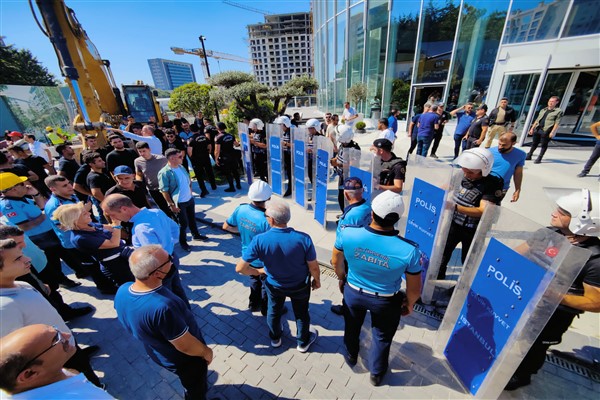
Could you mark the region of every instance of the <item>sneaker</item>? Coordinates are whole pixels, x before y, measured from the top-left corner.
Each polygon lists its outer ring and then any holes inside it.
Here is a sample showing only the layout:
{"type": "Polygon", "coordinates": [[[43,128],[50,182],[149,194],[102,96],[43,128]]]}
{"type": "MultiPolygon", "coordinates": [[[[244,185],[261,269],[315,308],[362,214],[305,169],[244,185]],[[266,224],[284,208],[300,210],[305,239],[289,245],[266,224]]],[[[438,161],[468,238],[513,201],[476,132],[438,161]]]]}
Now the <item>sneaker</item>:
{"type": "Polygon", "coordinates": [[[337,315],[343,315],[343,306],[341,305],[332,305],[330,308],[331,312],[337,315]]]}
{"type": "Polygon", "coordinates": [[[374,386],[378,386],[380,385],[383,378],[384,374],[371,374],[370,377],[370,383],[374,386]]]}
{"type": "Polygon", "coordinates": [[[539,158],[535,160],[534,163],[535,164],[540,164],[541,163],[541,159],[539,158]]]}
{"type": "Polygon", "coordinates": [[[271,339],[271,347],[275,348],[279,348],[280,347],[282,343],[282,339],[280,338],[276,340],[271,339]]]}
{"type": "Polygon", "coordinates": [[[353,356],[349,354],[349,353],[346,348],[343,354],[344,358],[345,361],[348,366],[352,368],[353,367],[357,364],[357,356],[353,356]]]}
{"type": "Polygon", "coordinates": [[[504,390],[508,391],[512,391],[517,389],[521,387],[529,385],[531,382],[531,378],[530,376],[524,377],[519,377],[515,375],[513,375],[505,387],[504,390]]]}
{"type": "Polygon", "coordinates": [[[304,346],[299,345],[297,346],[297,350],[302,353],[304,353],[308,351],[311,345],[315,342],[318,337],[318,332],[315,328],[310,328],[309,337],[309,343],[304,346]]]}
{"type": "Polygon", "coordinates": [[[532,159],[532,155],[531,154],[527,154],[526,159],[527,160],[531,160],[532,159]]]}
{"type": "Polygon", "coordinates": [[[430,154],[430,157],[436,159],[440,158],[435,154],[431,153],[433,154],[430,154]]]}
{"type": "Polygon", "coordinates": [[[224,192],[233,193],[231,192],[236,192],[236,189],[232,187],[231,188],[225,189],[224,192]]]}
{"type": "Polygon", "coordinates": [[[70,289],[68,288],[73,288],[81,285],[81,282],[77,282],[67,278],[63,280],[59,283],[59,285],[60,287],[70,289]]]}
{"type": "Polygon", "coordinates": [[[236,188],[239,190],[243,189],[242,188],[240,183],[236,183],[236,188]]]}
{"type": "Polygon", "coordinates": [[[582,172],[578,174],[577,177],[582,178],[582,177],[586,177],[587,175],[587,173],[586,172],[582,172]]]}
{"type": "Polygon", "coordinates": [[[195,234],[193,235],[192,236],[193,240],[204,241],[206,241],[210,239],[206,236],[201,234],[195,234]]]}
{"type": "Polygon", "coordinates": [[[202,191],[200,195],[201,199],[202,198],[206,197],[209,193],[208,191],[202,191]]]}
{"type": "Polygon", "coordinates": [[[77,308],[71,307],[66,311],[61,314],[62,317],[64,321],[69,321],[74,319],[88,314],[94,311],[94,308],[90,306],[83,306],[85,307],[81,307],[77,308]]]}

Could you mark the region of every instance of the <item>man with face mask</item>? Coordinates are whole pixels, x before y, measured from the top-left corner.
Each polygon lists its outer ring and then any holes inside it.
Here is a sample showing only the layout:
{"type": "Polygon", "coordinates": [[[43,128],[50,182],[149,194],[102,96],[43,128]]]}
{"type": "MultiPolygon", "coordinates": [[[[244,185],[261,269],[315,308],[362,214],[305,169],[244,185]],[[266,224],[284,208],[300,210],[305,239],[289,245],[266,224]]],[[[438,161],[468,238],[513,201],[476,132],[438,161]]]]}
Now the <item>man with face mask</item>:
{"type": "Polygon", "coordinates": [[[526,154],[523,150],[514,147],[517,137],[513,132],[506,132],[499,137],[498,147],[489,148],[494,158],[494,162],[492,167],[491,174],[503,178],[504,182],[501,201],[505,196],[510,186],[511,176],[514,180],[515,190],[510,202],[515,202],[519,199],[523,177],[523,168],[525,164],[526,154]]]}

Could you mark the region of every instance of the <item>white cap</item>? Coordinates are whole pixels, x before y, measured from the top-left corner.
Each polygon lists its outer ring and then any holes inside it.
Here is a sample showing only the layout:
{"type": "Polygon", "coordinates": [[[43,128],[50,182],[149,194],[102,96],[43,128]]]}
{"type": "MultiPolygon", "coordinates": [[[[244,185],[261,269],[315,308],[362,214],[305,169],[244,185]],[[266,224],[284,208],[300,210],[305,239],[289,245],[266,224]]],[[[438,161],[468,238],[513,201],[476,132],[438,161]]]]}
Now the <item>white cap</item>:
{"type": "Polygon", "coordinates": [[[280,117],[276,118],[274,122],[276,124],[282,124],[289,128],[291,127],[291,122],[288,116],[280,116],[280,117]]]}
{"type": "Polygon", "coordinates": [[[264,129],[264,125],[263,121],[258,118],[255,118],[250,121],[248,126],[253,129],[262,130],[264,129]]]}
{"type": "Polygon", "coordinates": [[[336,133],[338,142],[343,143],[349,143],[353,138],[354,133],[353,132],[352,127],[344,125],[337,125],[335,128],[336,133]]]}
{"type": "Polygon", "coordinates": [[[383,219],[395,220],[394,222],[398,220],[404,211],[404,205],[401,195],[390,190],[386,190],[375,198],[372,202],[371,207],[374,214],[383,219]],[[390,215],[394,213],[398,216],[390,215]]]}
{"type": "Polygon", "coordinates": [[[251,201],[262,202],[267,200],[271,197],[272,193],[272,189],[269,184],[261,180],[256,180],[250,185],[248,192],[248,197],[251,201]]]}
{"type": "Polygon", "coordinates": [[[321,129],[321,122],[316,119],[313,118],[308,120],[305,125],[308,128],[313,128],[317,130],[317,131],[321,129]]]}
{"type": "Polygon", "coordinates": [[[492,168],[494,162],[494,158],[492,153],[488,149],[482,148],[475,148],[464,151],[454,162],[454,163],[464,168],[475,170],[481,170],[483,177],[488,176],[492,168]]]}
{"type": "Polygon", "coordinates": [[[557,204],[557,206],[566,211],[571,215],[571,220],[569,226],[569,230],[574,234],[584,236],[600,236],[600,219],[598,216],[598,204],[599,193],[590,193],[589,189],[565,188],[544,188],[546,195],[557,204]]]}

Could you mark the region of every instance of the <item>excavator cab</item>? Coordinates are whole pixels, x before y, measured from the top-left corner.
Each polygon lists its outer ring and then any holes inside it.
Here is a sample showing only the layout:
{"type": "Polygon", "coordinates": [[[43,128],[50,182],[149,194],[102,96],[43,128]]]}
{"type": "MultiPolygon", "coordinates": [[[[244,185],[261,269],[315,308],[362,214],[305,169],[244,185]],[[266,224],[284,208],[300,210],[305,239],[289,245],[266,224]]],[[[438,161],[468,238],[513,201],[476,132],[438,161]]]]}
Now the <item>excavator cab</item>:
{"type": "Polygon", "coordinates": [[[128,114],[133,116],[137,122],[144,123],[148,123],[152,119],[149,117],[153,117],[157,124],[162,124],[162,116],[160,112],[159,104],[155,101],[155,97],[148,85],[122,85],[123,94],[128,112],[128,114]]]}

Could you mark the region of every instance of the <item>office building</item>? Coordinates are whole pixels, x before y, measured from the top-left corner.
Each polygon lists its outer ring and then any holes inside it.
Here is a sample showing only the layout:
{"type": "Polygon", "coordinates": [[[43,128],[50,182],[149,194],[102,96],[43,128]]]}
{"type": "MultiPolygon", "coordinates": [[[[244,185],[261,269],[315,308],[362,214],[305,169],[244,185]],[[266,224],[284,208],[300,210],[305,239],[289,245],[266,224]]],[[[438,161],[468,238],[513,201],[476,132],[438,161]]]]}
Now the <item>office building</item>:
{"type": "Polygon", "coordinates": [[[305,75],[312,75],[312,34],[310,13],[292,13],[294,14],[266,15],[265,22],[248,26],[250,54],[253,64],[253,72],[259,82],[273,87],[281,85],[294,76],[305,75]]]}
{"type": "Polygon", "coordinates": [[[196,82],[193,66],[193,64],[181,62],[156,58],[158,59],[149,59],[148,62],[154,83],[154,86],[159,89],[166,90],[172,90],[187,83],[196,82]]]}
{"type": "Polygon", "coordinates": [[[366,0],[312,1],[311,6],[314,14],[315,76],[319,82],[318,103],[322,111],[340,112],[346,99],[346,90],[357,82],[367,83],[367,100],[355,106],[369,118],[373,103],[380,102],[384,116],[392,108],[398,108],[409,118],[430,98],[443,102],[451,109],[470,101],[487,103],[490,109],[496,106],[500,98],[506,96],[518,113],[517,133],[522,133],[532,122],[538,111],[545,106],[549,97],[555,94],[561,98],[560,108],[565,112],[556,139],[568,141],[590,141],[589,124],[600,119],[600,45],[600,10],[597,0],[366,0]]]}

